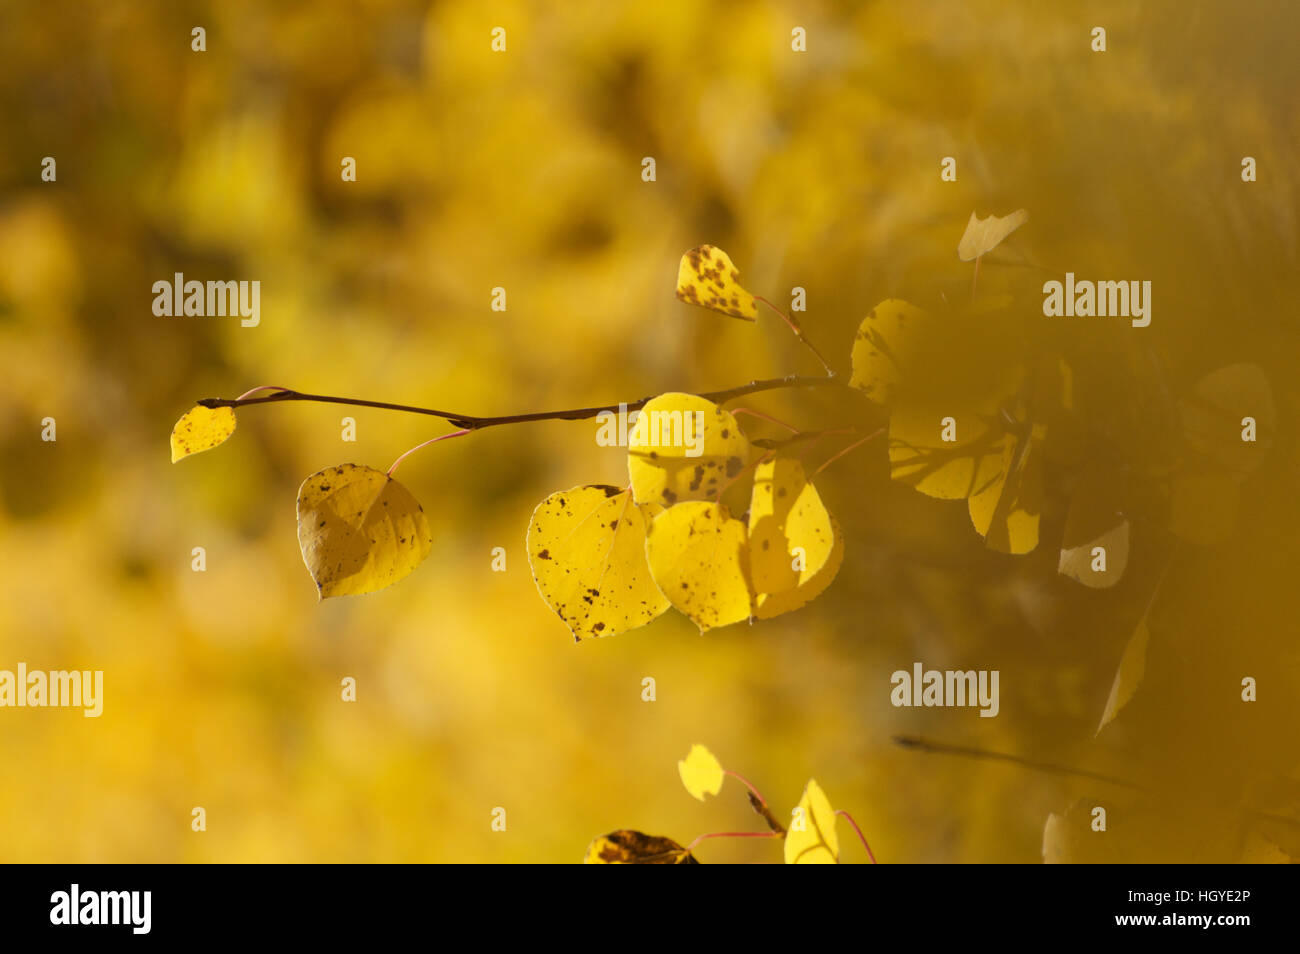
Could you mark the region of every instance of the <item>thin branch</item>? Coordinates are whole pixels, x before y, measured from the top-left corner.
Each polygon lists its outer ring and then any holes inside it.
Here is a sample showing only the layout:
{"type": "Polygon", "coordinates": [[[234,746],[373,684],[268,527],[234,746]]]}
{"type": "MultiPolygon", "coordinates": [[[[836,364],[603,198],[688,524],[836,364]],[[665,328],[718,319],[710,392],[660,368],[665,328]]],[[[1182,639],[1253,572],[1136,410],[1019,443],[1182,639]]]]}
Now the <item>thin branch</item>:
{"type": "MultiPolygon", "coordinates": [[[[301,401],[365,407],[438,417],[460,429],[477,430],[500,425],[550,420],[587,420],[606,412],[613,413],[640,410],[658,395],[648,396],[635,401],[583,408],[497,416],[478,416],[430,408],[361,399],[307,393],[283,388],[268,395],[231,399],[209,398],[198,401],[199,405],[209,408],[228,407],[232,408],[289,401],[301,401]]],[[[745,385],[697,395],[715,403],[721,403],[750,394],[779,389],[833,386],[844,387],[843,383],[831,377],[792,375],[784,377],[752,381],[745,385]]]]}
{"type": "Polygon", "coordinates": [[[904,736],[895,736],[892,741],[903,747],[933,754],[953,755],[1007,762],[1042,772],[1086,778],[1142,792],[1142,786],[1129,781],[1086,770],[1050,763],[1037,762],[1020,756],[980,749],[934,742],[920,737],[904,736]]]}

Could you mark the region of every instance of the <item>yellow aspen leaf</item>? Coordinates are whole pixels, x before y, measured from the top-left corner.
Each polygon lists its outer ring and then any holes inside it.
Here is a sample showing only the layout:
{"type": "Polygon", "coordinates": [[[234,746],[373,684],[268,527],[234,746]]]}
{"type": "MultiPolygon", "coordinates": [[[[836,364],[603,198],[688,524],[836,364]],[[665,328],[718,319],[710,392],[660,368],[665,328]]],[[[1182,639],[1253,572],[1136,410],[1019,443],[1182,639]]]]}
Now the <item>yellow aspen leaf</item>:
{"type": "Polygon", "coordinates": [[[802,608],[826,590],[834,580],[843,561],[845,545],[843,532],[838,523],[832,515],[833,545],[825,562],[819,570],[808,578],[801,574],[799,581],[793,588],[776,592],[758,594],[755,618],[768,619],[802,608]]]}
{"type": "Polygon", "coordinates": [[[1100,732],[1132,699],[1145,674],[1146,657],[1150,634],[1145,617],[1143,618],[1130,639],[1122,655],[1103,714],[1099,723],[1096,733],[1100,732]]]}
{"type": "Polygon", "coordinates": [[[901,299],[888,299],[875,306],[861,324],[856,335],[851,355],[852,367],[850,386],[863,391],[874,401],[882,405],[889,405],[910,371],[917,338],[926,334],[929,324],[929,313],[901,299]]]}
{"type": "Polygon", "coordinates": [[[839,848],[838,838],[835,828],[836,816],[827,797],[814,779],[810,779],[792,819],[784,843],[784,860],[786,864],[835,864],[839,862],[838,854],[839,848]]]}
{"type": "Polygon", "coordinates": [[[687,303],[701,306],[733,317],[754,321],[758,317],[755,297],[739,284],[739,272],[726,252],[712,245],[703,245],[684,252],[680,261],[676,292],[676,297],[687,303]]]}
{"type": "Polygon", "coordinates": [[[212,408],[196,405],[182,416],[175,425],[170,437],[171,461],[174,463],[185,457],[214,448],[228,439],[236,429],[236,418],[233,409],[226,407],[212,408]]]}
{"type": "Polygon", "coordinates": [[[958,256],[961,261],[969,261],[979,258],[1000,244],[1004,239],[1027,221],[1029,215],[1025,209],[1019,209],[1003,217],[993,215],[981,220],[973,210],[958,246],[958,256]]]}
{"type": "Polygon", "coordinates": [[[1243,479],[1260,464],[1264,454],[1271,445],[1276,427],[1276,410],[1271,386],[1265,372],[1253,363],[1238,363],[1221,368],[1202,377],[1195,386],[1191,395],[1179,403],[1184,432],[1190,444],[1200,453],[1206,455],[1237,477],[1243,479]],[[1246,440],[1243,433],[1249,425],[1254,431],[1254,440],[1246,440]]]}
{"type": "Polygon", "coordinates": [[[632,491],[638,503],[652,503],[669,506],[680,501],[713,499],[749,462],[751,447],[731,413],[704,398],[679,392],[670,392],[654,398],[642,408],[628,437],[628,468],[632,491]]]}
{"type": "Polygon", "coordinates": [[[1092,588],[1108,588],[1119,582],[1125,571],[1129,549],[1130,525],[1116,504],[1113,490],[1099,474],[1087,473],[1079,484],[1072,499],[1062,540],[1058,564],[1058,572],[1092,588]]]}
{"type": "Polygon", "coordinates": [[[715,795],[719,792],[724,780],[724,772],[720,763],[706,747],[700,744],[694,744],[690,750],[686,758],[678,761],[679,774],[686,790],[697,799],[703,801],[705,794],[715,795]]]}
{"type": "Polygon", "coordinates": [[[638,505],[633,501],[631,491],[603,485],[587,485],[551,494],[534,509],[527,532],[527,554],[535,583],[544,601],[568,626],[576,639],[614,635],[645,625],[666,611],[670,605],[653,581],[646,557],[647,522],[662,508],[652,505],[638,505]]]}
{"type": "Polygon", "coordinates": [[[368,593],[380,590],[407,576],[426,558],[431,546],[430,530],[421,506],[405,487],[381,471],[361,465],[345,464],[323,469],[307,478],[300,488],[297,506],[299,543],[305,563],[317,585],[320,598],[368,593]]]}
{"type": "Polygon", "coordinates": [[[625,829],[599,836],[589,844],[584,861],[587,864],[699,864],[698,860],[684,847],[669,838],[649,835],[633,830],[625,829]]]}
{"type": "Polygon", "coordinates": [[[834,546],[834,534],[830,516],[813,484],[806,479],[801,462],[797,458],[777,457],[760,463],[755,471],[749,514],[748,534],[751,560],[751,581],[761,607],[764,595],[790,590],[812,578],[825,564],[834,546]]]}
{"type": "Polygon", "coordinates": [[[1043,829],[1041,852],[1043,864],[1066,864],[1070,862],[1074,854],[1071,843],[1073,839],[1066,816],[1050,812],[1043,829]]]}
{"type": "Polygon", "coordinates": [[[918,405],[910,402],[891,411],[889,429],[889,455],[892,478],[910,485],[923,494],[940,499],[966,499],[999,474],[1004,453],[1005,433],[1001,427],[990,423],[991,414],[979,410],[951,409],[933,404],[918,405]]]}
{"type": "Polygon", "coordinates": [[[749,556],[745,524],[732,518],[724,504],[689,500],[658,513],[651,523],[646,542],[646,554],[653,577],[663,595],[680,611],[696,623],[702,633],[710,629],[746,620],[752,615],[753,597],[748,576],[749,556]]]}
{"type": "Polygon", "coordinates": [[[1038,531],[1043,499],[1043,462],[1039,443],[1045,429],[1036,424],[1025,434],[1004,436],[1001,463],[997,470],[973,491],[968,500],[968,510],[974,527],[990,548],[1003,553],[1021,555],[1036,549],[1039,537],[1038,531]]]}

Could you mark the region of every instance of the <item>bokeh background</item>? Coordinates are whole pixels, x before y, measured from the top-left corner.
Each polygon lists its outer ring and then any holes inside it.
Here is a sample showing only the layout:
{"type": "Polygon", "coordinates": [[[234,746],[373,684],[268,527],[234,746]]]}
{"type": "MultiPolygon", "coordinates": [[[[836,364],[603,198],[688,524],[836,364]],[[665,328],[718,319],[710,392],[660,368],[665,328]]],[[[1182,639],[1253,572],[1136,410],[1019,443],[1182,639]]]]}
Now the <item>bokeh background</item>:
{"type": "MultiPolygon", "coordinates": [[[[1038,862],[1046,818],[1078,802],[1108,806],[1111,831],[1078,846],[1075,860],[1230,860],[1296,852],[1300,752],[1295,411],[1300,8],[1280,3],[725,3],[138,2],[4,0],[0,31],[0,668],[104,669],[104,716],[54,709],[0,710],[0,859],[7,861],[579,861],[592,836],[627,826],[686,842],[702,832],[762,827],[735,788],[702,805],[682,790],[674,763],[700,741],[788,812],[810,776],[859,821],[882,862],[1038,862]],[[1111,472],[1140,476],[1154,393],[1178,396],[1220,365],[1249,360],[1267,371],[1279,409],[1269,458],[1245,483],[1232,535],[1210,547],[1177,543],[1156,511],[1136,506],[1129,572],[1114,590],[1090,591],[1055,573],[1071,470],[1051,471],[1040,548],[1023,559],[988,552],[960,504],[934,501],[889,480],[883,444],[867,445],[825,471],[818,487],[847,533],[846,562],[831,590],[797,614],[701,635],[675,612],[639,631],[578,645],[535,593],[522,542],[531,508],[549,492],[588,482],[625,483],[623,452],[596,445],[594,422],[499,428],[426,449],[403,463],[402,480],[425,505],[435,536],[428,562],[389,591],[319,603],[296,546],[294,496],[305,475],[345,460],[381,467],[443,426],[415,416],[301,404],[247,408],[227,446],[172,466],[166,446],[171,423],[195,401],[267,384],[489,414],[598,404],[673,390],[705,391],[817,366],[770,314],[750,326],[675,301],[678,256],[705,241],[730,252],[750,290],[787,303],[792,285],[808,289],[807,330],[845,374],[855,327],[886,296],[931,303],[971,284],[954,251],[968,216],[1022,207],[1031,217],[980,280],[1017,296],[1033,346],[1069,359],[1097,430],[1114,436],[1111,472]],[[1153,324],[1041,318],[1041,280],[1064,274],[1153,281],[1153,324]],[[1002,713],[891,708],[889,674],[920,659],[930,668],[999,669],[1002,713]],[[153,316],[151,284],[180,270],[189,278],[261,280],[262,322],[153,316]],[[1161,578],[1144,684],[1114,724],[1094,735],[1120,655],[1161,578]],[[1117,775],[1142,792],[987,760],[917,753],[890,742],[899,732],[1117,775]],[[1259,702],[1238,701],[1243,675],[1259,679],[1259,702]],[[940,157],[958,157],[958,182],[940,182],[940,157]],[[491,287],[507,288],[508,311],[488,310],[491,287]],[[339,701],[342,677],[358,679],[358,702],[339,701]],[[1259,182],[1240,181],[1244,155],[1257,157],[1259,182]],[[340,181],[340,157],[356,157],[358,181],[340,181]],[[57,183],[39,181],[43,156],[57,158],[57,183]],[[340,441],[342,416],[357,418],[357,443],[340,441]],[[1094,25],[1108,29],[1108,52],[1089,49],[1094,25]],[[43,417],[57,418],[57,443],[39,440],[43,417]],[[792,27],[806,28],[808,53],[791,52],[792,27]],[[207,548],[207,572],[191,572],[192,547],[207,548]],[[657,182],[641,181],[641,157],[656,157],[657,182]],[[192,27],[207,29],[207,52],[190,51],[192,27]],[[207,832],[190,831],[192,807],[207,809],[207,832]],[[657,702],[641,701],[643,677],[657,679],[657,702]],[[495,806],[507,808],[507,832],[489,828],[495,806]],[[507,52],[490,51],[495,26],[507,29],[507,52]],[[496,546],[507,549],[507,573],[490,570],[496,546]]],[[[871,420],[872,408],[853,394],[824,391],[756,397],[745,404],[810,427],[871,420]]],[[[711,840],[702,861],[780,861],[778,844],[711,840]]],[[[844,827],[845,861],[865,860],[844,827]]]]}

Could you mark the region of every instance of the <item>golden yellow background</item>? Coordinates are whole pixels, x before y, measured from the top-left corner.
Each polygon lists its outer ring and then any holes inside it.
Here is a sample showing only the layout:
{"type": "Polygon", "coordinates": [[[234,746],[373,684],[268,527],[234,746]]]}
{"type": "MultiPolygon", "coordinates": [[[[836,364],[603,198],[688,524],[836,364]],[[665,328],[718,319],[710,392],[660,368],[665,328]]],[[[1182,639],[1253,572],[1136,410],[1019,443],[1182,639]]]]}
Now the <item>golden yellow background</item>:
{"type": "MultiPolygon", "coordinates": [[[[626,826],[686,842],[705,831],[761,829],[733,782],[706,805],[684,793],[674,763],[700,741],[788,812],[811,775],[864,828],[880,861],[1039,861],[1044,820],[1083,796],[1110,808],[1110,830],[1088,850],[1119,860],[1237,860],[1254,833],[1297,854],[1295,826],[1263,823],[1252,810],[1296,816],[1300,670],[1296,623],[1298,113],[1297,7],[1280,3],[1187,4],[566,2],[84,3],[18,0],[0,12],[0,668],[104,669],[104,716],[54,709],[0,709],[0,861],[578,861],[592,836],[626,826]],[[1155,518],[1136,520],[1128,574],[1113,591],[1088,591],[1054,572],[1067,497],[1050,493],[1039,550],[1022,559],[987,552],[960,504],[933,501],[889,480],[882,444],[868,445],[826,471],[818,486],[847,532],[847,559],[832,589],[802,612],[704,635],[676,613],[626,635],[577,645],[535,592],[522,543],[531,508],[551,491],[589,482],[626,483],[624,453],[596,445],[594,421],[499,428],[426,449],[403,463],[401,478],[427,509],[435,540],[427,563],[387,592],[319,603],[295,542],[294,495],[308,473],[346,460],[380,467],[444,427],[430,418],[300,403],[244,409],[227,446],[172,466],[168,429],[194,401],[268,384],[487,414],[599,404],[672,390],[704,391],[817,367],[770,313],[751,326],[676,302],[672,289],[681,252],[706,241],[729,251],[750,290],[786,304],[793,285],[809,290],[804,326],[844,374],[856,325],[881,298],[929,300],[970,286],[954,251],[969,213],[1030,211],[1010,246],[1054,275],[1153,281],[1153,324],[1038,318],[1028,326],[1072,359],[1104,429],[1145,412],[1135,387],[1156,361],[1175,395],[1221,364],[1252,360],[1269,373],[1280,414],[1270,459],[1246,484],[1235,536],[1215,548],[1174,547],[1155,518]],[[930,668],[999,669],[1002,714],[891,708],[888,675],[919,660],[930,668]],[[260,279],[262,322],[153,316],[151,284],[180,270],[190,279],[260,279]],[[1117,722],[1093,738],[1119,657],[1170,555],[1143,686],[1117,722]],[[1146,794],[1010,765],[911,752],[890,743],[901,732],[1132,778],[1146,794]],[[1238,701],[1243,675],[1259,679],[1259,702],[1238,701]],[[958,157],[958,182],[940,182],[940,157],[958,157]],[[1258,158],[1259,182],[1240,182],[1243,155],[1258,158]],[[1091,27],[1108,28],[1108,52],[1090,51],[1091,27]],[[57,183],[39,181],[41,157],[57,158],[57,183]],[[340,157],[356,157],[358,181],[340,182],[340,157]],[[491,287],[507,288],[508,311],[488,310],[491,287]],[[358,679],[358,702],[339,701],[342,677],[358,679]],[[39,440],[42,417],[57,418],[58,443],[39,440]],[[340,441],[342,416],[357,418],[357,443],[340,441]],[[808,53],[790,51],[792,27],[807,29],[808,53]],[[207,28],[207,52],[190,51],[191,27],[207,28]],[[207,809],[207,832],[190,831],[191,807],[207,809]],[[207,572],[190,571],[192,547],[207,548],[207,572]],[[641,157],[657,158],[657,182],[641,181],[641,157]],[[489,830],[493,807],[507,808],[508,831],[489,830]],[[507,52],[489,50],[494,26],[507,29],[507,52]],[[643,677],[656,678],[658,701],[640,701],[643,677]],[[495,546],[507,549],[508,572],[490,571],[495,546]]],[[[818,392],[759,397],[743,403],[814,428],[866,413],[849,395],[818,392]]],[[[1039,271],[987,265],[980,280],[1015,288],[1027,315],[1040,314],[1039,271]]],[[[777,843],[712,840],[701,861],[780,861],[777,843]]],[[[865,859],[841,824],[845,861],[865,859]]]]}

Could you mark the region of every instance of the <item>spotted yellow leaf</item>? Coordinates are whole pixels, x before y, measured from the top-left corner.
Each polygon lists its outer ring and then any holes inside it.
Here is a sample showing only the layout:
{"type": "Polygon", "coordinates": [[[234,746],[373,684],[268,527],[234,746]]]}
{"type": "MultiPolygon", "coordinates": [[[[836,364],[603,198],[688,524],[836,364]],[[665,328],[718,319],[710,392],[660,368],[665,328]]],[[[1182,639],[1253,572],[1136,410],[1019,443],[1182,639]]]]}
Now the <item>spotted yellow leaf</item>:
{"type": "Polygon", "coordinates": [[[670,604],[658,590],[647,566],[645,542],[648,522],[661,508],[653,504],[639,505],[633,501],[631,491],[603,485],[589,485],[555,493],[543,500],[534,511],[527,532],[527,552],[535,583],[543,599],[569,627],[576,640],[618,634],[646,624],[666,611],[670,604]]]}
{"type": "Polygon", "coordinates": [[[905,380],[912,373],[917,341],[927,335],[930,325],[929,316],[925,311],[899,299],[888,299],[875,306],[861,324],[855,338],[851,356],[852,366],[850,385],[862,391],[878,404],[889,405],[905,380]]]}
{"type": "Polygon", "coordinates": [[[680,501],[713,499],[749,462],[751,447],[731,413],[703,398],[690,394],[671,392],[655,397],[642,408],[628,437],[628,468],[632,491],[637,502],[669,506],[680,501]]]}
{"type": "Polygon", "coordinates": [[[700,744],[694,744],[690,750],[686,758],[678,762],[679,774],[685,788],[694,797],[703,802],[705,794],[715,795],[719,792],[724,780],[724,771],[720,763],[706,747],[700,744]]]}
{"type": "Polygon", "coordinates": [[[430,532],[423,509],[407,489],[382,471],[361,465],[345,464],[324,469],[304,480],[298,495],[298,537],[304,561],[318,588],[320,598],[368,593],[383,589],[408,575],[426,558],[431,546],[430,532]]]}
{"type": "Polygon", "coordinates": [[[651,521],[646,543],[646,554],[653,577],[663,595],[680,611],[694,621],[701,632],[749,619],[753,610],[753,597],[748,576],[749,556],[745,524],[731,517],[723,504],[699,501],[687,501],[664,510],[651,521]]]}
{"type": "Polygon", "coordinates": [[[832,514],[830,521],[834,540],[824,565],[810,576],[800,572],[798,581],[794,587],[776,592],[758,594],[755,618],[768,619],[802,608],[826,590],[834,580],[843,561],[845,547],[843,531],[832,514]]]}
{"type": "Polygon", "coordinates": [[[984,219],[979,219],[973,210],[959,244],[958,256],[961,261],[969,261],[979,258],[1000,244],[1004,239],[1027,221],[1029,215],[1025,209],[1019,209],[1003,217],[991,215],[984,219]]]}
{"type": "Polygon", "coordinates": [[[815,577],[825,565],[834,547],[835,535],[830,516],[813,484],[806,479],[801,462],[795,458],[778,457],[761,463],[755,470],[750,506],[748,531],[752,585],[757,596],[757,606],[761,609],[770,595],[788,593],[815,577]]]}
{"type": "Polygon", "coordinates": [[[698,860],[684,847],[669,838],[649,835],[629,829],[623,829],[599,836],[589,844],[584,861],[587,864],[699,864],[698,860]]]}
{"type": "Polygon", "coordinates": [[[712,245],[702,245],[685,252],[680,260],[676,296],[682,301],[701,306],[734,317],[753,321],[758,317],[755,297],[739,284],[739,272],[726,252],[712,245]]]}
{"type": "Polygon", "coordinates": [[[839,845],[835,827],[836,816],[827,797],[814,779],[810,779],[792,818],[784,843],[784,859],[786,864],[835,864],[839,862],[838,854],[839,845]]]}
{"type": "Polygon", "coordinates": [[[170,437],[171,461],[174,463],[187,456],[212,449],[227,440],[236,429],[236,418],[233,409],[226,407],[212,408],[196,405],[182,416],[175,425],[170,437]]]}

